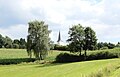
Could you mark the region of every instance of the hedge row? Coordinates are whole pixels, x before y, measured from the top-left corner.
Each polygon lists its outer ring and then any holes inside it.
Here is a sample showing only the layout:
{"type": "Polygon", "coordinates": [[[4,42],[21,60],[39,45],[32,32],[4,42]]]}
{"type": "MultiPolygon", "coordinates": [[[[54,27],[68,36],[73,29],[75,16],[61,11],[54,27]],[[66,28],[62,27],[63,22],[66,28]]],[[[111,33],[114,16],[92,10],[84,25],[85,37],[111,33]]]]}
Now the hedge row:
{"type": "Polygon", "coordinates": [[[83,55],[80,56],[67,53],[63,53],[59,54],[56,58],[56,62],[60,63],[73,62],[84,61],[93,60],[106,59],[116,58],[120,57],[120,53],[116,53],[104,52],[98,52],[98,53],[87,55],[86,57],[83,55]]]}

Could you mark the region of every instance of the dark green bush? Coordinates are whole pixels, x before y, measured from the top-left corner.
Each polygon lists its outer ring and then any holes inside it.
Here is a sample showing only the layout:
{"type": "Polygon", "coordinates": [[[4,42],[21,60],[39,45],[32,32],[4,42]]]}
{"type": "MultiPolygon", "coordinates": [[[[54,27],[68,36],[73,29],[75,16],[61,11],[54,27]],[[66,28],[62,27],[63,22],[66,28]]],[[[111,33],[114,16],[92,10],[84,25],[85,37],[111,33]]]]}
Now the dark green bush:
{"type": "Polygon", "coordinates": [[[60,53],[56,58],[56,62],[64,63],[67,62],[76,62],[80,60],[79,56],[71,54],[65,53],[60,53]]]}
{"type": "Polygon", "coordinates": [[[33,58],[19,58],[15,59],[0,59],[0,64],[3,65],[16,64],[18,64],[24,62],[34,62],[36,60],[33,58]]]}
{"type": "Polygon", "coordinates": [[[86,57],[83,55],[80,56],[67,53],[60,53],[56,58],[56,62],[62,63],[69,62],[74,62],[83,61],[94,60],[105,59],[116,58],[120,57],[120,54],[118,53],[102,52],[98,52],[97,54],[97,52],[92,54],[86,56],[86,57]]]}
{"type": "Polygon", "coordinates": [[[87,60],[94,60],[105,59],[116,58],[120,57],[117,55],[117,53],[104,52],[98,52],[100,53],[90,54],[91,55],[87,56],[87,60]]]}

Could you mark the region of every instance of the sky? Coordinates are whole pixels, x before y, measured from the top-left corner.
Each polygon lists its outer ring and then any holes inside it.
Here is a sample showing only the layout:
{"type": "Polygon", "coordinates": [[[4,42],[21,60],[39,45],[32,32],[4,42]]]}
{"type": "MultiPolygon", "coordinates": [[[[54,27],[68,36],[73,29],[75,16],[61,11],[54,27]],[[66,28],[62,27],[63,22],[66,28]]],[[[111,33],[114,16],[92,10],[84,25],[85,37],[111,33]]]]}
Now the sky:
{"type": "Polygon", "coordinates": [[[116,43],[119,41],[120,43],[120,0],[0,0],[0,34],[2,34],[4,36],[8,36],[13,39],[26,38],[28,33],[28,22],[35,20],[44,21],[49,26],[49,30],[53,30],[52,31],[50,35],[51,39],[56,43],[58,36],[59,30],[61,33],[61,38],[64,43],[65,43],[69,36],[68,33],[70,26],[71,28],[73,24],[74,25],[80,24],[85,27],[89,26],[90,27],[96,32],[96,37],[97,35],[98,42],[109,42],[116,43]]]}

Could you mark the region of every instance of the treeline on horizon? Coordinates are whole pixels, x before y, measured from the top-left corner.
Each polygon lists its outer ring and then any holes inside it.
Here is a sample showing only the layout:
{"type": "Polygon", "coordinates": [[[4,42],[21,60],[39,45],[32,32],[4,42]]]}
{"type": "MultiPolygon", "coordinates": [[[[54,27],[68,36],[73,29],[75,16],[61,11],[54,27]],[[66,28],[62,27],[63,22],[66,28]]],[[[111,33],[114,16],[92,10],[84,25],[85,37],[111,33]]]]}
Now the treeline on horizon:
{"type": "Polygon", "coordinates": [[[7,36],[3,37],[0,33],[0,48],[8,48],[21,49],[25,49],[26,47],[26,43],[25,39],[21,38],[19,39],[15,39],[13,40],[9,37],[7,36]]]}
{"type": "MultiPolygon", "coordinates": [[[[0,33],[0,48],[9,48],[22,49],[26,49],[26,45],[27,41],[26,43],[25,39],[21,38],[20,39],[16,39],[12,40],[10,37],[7,36],[3,37],[0,33]]],[[[119,42],[116,44],[112,43],[108,42],[110,43],[104,42],[101,42],[97,43],[97,46],[95,50],[101,50],[108,49],[112,49],[116,47],[120,47],[120,42],[119,42]]],[[[60,45],[56,44],[54,44],[52,48],[54,50],[58,50],[69,51],[69,49],[67,45],[65,46],[60,45]]]]}
{"type": "MultiPolygon", "coordinates": [[[[116,48],[114,47],[120,48],[120,42],[119,42],[116,44],[108,42],[109,43],[105,42],[99,42],[98,44],[97,42],[97,47],[93,50],[98,50],[111,49],[116,48]]],[[[64,46],[56,44],[54,44],[54,50],[56,50],[69,51],[70,50],[68,46],[69,45],[64,46]]]]}

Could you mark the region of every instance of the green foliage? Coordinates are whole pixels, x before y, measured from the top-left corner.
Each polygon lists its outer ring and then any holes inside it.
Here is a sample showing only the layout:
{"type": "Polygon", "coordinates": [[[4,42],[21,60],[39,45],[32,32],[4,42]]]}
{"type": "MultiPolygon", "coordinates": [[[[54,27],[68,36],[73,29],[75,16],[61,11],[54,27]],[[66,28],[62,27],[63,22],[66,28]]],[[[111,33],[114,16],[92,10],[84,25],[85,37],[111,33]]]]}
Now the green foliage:
{"type": "Polygon", "coordinates": [[[86,27],[84,31],[85,31],[85,42],[84,49],[87,50],[95,50],[97,47],[97,41],[95,32],[89,27],[86,27]]]}
{"type": "Polygon", "coordinates": [[[105,50],[109,48],[106,46],[101,48],[99,49],[101,50],[105,50]]]}
{"type": "Polygon", "coordinates": [[[109,43],[108,44],[108,48],[111,49],[115,48],[115,44],[109,43]]]}
{"type": "Polygon", "coordinates": [[[110,50],[106,50],[92,51],[88,51],[88,54],[86,56],[82,54],[81,56],[69,53],[63,53],[59,54],[56,58],[56,62],[60,63],[59,62],[61,63],[70,62],[86,61],[93,60],[106,59],[116,58],[120,58],[120,49],[111,49],[113,50],[108,49],[110,50]]]}
{"type": "Polygon", "coordinates": [[[20,41],[19,39],[15,39],[13,40],[9,37],[8,36],[4,37],[0,34],[0,48],[15,48],[19,49],[17,48],[24,49],[26,48],[26,43],[25,39],[21,38],[20,37],[20,41]]]}
{"type": "Polygon", "coordinates": [[[54,50],[55,50],[68,51],[69,50],[67,45],[65,46],[60,45],[56,44],[55,43],[54,50]]]}
{"type": "Polygon", "coordinates": [[[73,27],[69,29],[69,33],[68,34],[70,35],[68,40],[67,40],[69,43],[69,45],[68,45],[71,52],[80,52],[80,56],[81,54],[81,52],[84,46],[84,33],[85,35],[84,28],[81,26],[83,25],[77,24],[79,25],[74,25],[73,27]]]}
{"type": "Polygon", "coordinates": [[[1,33],[0,36],[0,47],[1,49],[4,45],[4,37],[2,37],[1,33]]]}
{"type": "Polygon", "coordinates": [[[70,35],[68,40],[66,40],[70,43],[69,44],[68,46],[71,52],[80,52],[80,56],[83,49],[84,51],[85,49],[85,55],[84,53],[85,57],[87,53],[86,54],[86,50],[93,50],[97,49],[97,41],[95,32],[89,27],[82,27],[82,25],[78,24],[79,25],[75,25],[71,28],[70,29],[68,34],[70,35]]]}
{"type": "Polygon", "coordinates": [[[115,48],[115,44],[111,43],[106,43],[108,42],[102,43],[104,42],[99,42],[97,45],[98,50],[101,49],[108,49],[106,48],[111,49],[115,48]]]}
{"type": "Polygon", "coordinates": [[[25,49],[26,47],[26,43],[25,39],[21,38],[20,39],[19,44],[20,44],[19,48],[21,49],[25,49]]]}
{"type": "Polygon", "coordinates": [[[116,47],[120,48],[120,42],[118,42],[116,46],[116,47]]]}
{"type": "Polygon", "coordinates": [[[54,46],[54,42],[53,41],[49,41],[49,44],[50,50],[53,50],[55,45],[54,46]]]}
{"type": "Polygon", "coordinates": [[[100,52],[96,53],[98,52],[88,55],[87,58],[87,60],[93,60],[106,59],[115,58],[119,58],[120,53],[119,55],[119,53],[112,53],[105,51],[107,52],[100,52]]]}
{"type": "Polygon", "coordinates": [[[40,21],[33,21],[28,23],[29,25],[28,31],[27,42],[27,51],[29,56],[30,56],[31,58],[32,54],[33,51],[36,58],[37,59],[41,60],[44,59],[47,54],[47,51],[50,50],[50,40],[49,35],[50,31],[48,29],[48,25],[47,25],[42,21],[38,22],[40,21]]]}
{"type": "Polygon", "coordinates": [[[26,47],[26,43],[25,39],[21,38],[19,39],[21,40],[15,39],[14,38],[13,44],[13,48],[16,48],[19,49],[17,48],[21,49],[25,49],[26,47]]]}
{"type": "Polygon", "coordinates": [[[13,44],[13,48],[18,49],[19,49],[19,44],[13,44]]]}
{"type": "Polygon", "coordinates": [[[54,62],[61,63],[73,62],[77,62],[80,61],[80,57],[77,55],[75,55],[67,53],[62,53],[60,54],[56,57],[56,61],[54,62]]]}
{"type": "Polygon", "coordinates": [[[4,65],[17,64],[25,62],[34,62],[36,60],[33,58],[16,58],[14,59],[0,59],[0,65],[4,65]]]}
{"type": "Polygon", "coordinates": [[[5,42],[5,43],[4,47],[7,48],[12,48],[12,39],[10,37],[6,36],[4,40],[5,42]]]}

